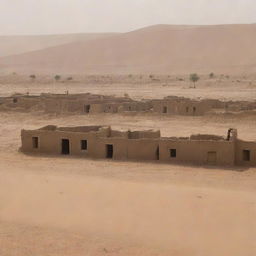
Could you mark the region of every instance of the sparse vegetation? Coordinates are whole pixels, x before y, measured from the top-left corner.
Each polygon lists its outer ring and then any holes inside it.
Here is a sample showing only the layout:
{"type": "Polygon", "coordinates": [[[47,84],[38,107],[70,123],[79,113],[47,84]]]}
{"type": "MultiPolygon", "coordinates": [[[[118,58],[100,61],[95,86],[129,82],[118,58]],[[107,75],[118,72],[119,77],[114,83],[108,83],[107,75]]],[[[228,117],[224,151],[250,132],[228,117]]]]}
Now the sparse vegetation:
{"type": "Polygon", "coordinates": [[[190,81],[193,82],[194,86],[195,89],[196,87],[196,83],[200,78],[197,73],[194,73],[190,74],[190,81]]]}
{"type": "Polygon", "coordinates": [[[69,81],[73,80],[73,77],[69,77],[68,76],[67,81],[69,81]]]}
{"type": "Polygon", "coordinates": [[[209,79],[210,77],[211,79],[214,78],[215,75],[212,71],[209,75],[209,79]]]}
{"type": "Polygon", "coordinates": [[[29,76],[32,80],[35,80],[36,79],[36,75],[33,74],[29,76]]]}
{"type": "Polygon", "coordinates": [[[57,81],[59,81],[61,78],[61,76],[59,75],[55,75],[54,79],[57,81]]]}

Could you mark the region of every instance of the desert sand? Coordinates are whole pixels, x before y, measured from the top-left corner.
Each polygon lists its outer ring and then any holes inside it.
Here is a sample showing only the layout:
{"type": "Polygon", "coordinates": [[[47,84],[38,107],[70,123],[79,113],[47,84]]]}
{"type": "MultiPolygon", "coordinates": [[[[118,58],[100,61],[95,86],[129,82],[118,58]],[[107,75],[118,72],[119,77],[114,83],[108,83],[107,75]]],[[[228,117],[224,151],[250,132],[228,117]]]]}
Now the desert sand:
{"type": "MultiPolygon", "coordinates": [[[[229,127],[237,128],[240,139],[256,140],[256,115],[239,113],[196,117],[146,115],[140,114],[50,115],[37,112],[27,113],[14,112],[0,112],[0,256],[28,256],[32,255],[57,256],[105,255],[116,256],[152,255],[157,256],[252,256],[256,255],[256,168],[189,166],[159,164],[148,162],[122,162],[55,156],[24,154],[19,151],[21,129],[35,129],[49,124],[65,126],[88,125],[109,125],[117,129],[160,129],[163,136],[187,136],[194,133],[225,135],[229,127]]],[[[25,42],[31,42],[29,49],[21,47],[15,50],[10,43],[14,39],[8,38],[8,56],[0,58],[0,97],[18,93],[39,94],[43,92],[62,93],[83,93],[87,92],[111,95],[128,95],[135,99],[161,98],[172,95],[194,98],[213,98],[225,100],[238,100],[255,101],[256,97],[255,55],[255,25],[199,26],[168,26],[162,25],[122,34],[109,35],[104,38],[91,38],[89,42],[81,39],[73,41],[73,36],[49,38],[39,47],[37,39],[24,38],[25,42]],[[189,79],[190,72],[198,72],[200,79],[194,90],[189,79]],[[53,78],[57,73],[62,77],[57,83],[53,78]],[[214,72],[214,78],[209,78],[209,72],[214,72]],[[30,79],[30,74],[35,74],[37,79],[30,79]]]]}
{"type": "Polygon", "coordinates": [[[52,73],[52,72],[88,74],[131,73],[148,73],[153,72],[163,74],[177,74],[189,72],[255,72],[256,66],[255,67],[256,24],[249,25],[230,25],[208,26],[178,26],[162,25],[154,26],[130,32],[93,40],[73,42],[28,53],[0,58],[0,67],[2,70],[20,72],[37,72],[52,73]]]}
{"type": "Polygon", "coordinates": [[[78,158],[25,155],[17,151],[20,145],[20,128],[35,128],[50,124],[64,125],[111,124],[114,128],[127,129],[161,128],[163,135],[185,135],[198,132],[225,134],[228,127],[237,127],[241,138],[246,139],[255,139],[256,133],[254,128],[256,120],[246,117],[241,118],[199,117],[167,117],[124,116],[120,115],[62,116],[40,115],[34,113],[0,113],[1,123],[0,130],[2,135],[0,145],[0,195],[1,199],[0,212],[1,227],[0,242],[0,255],[33,255],[37,254],[50,255],[189,255],[254,255],[256,227],[255,217],[255,187],[256,169],[230,168],[214,168],[145,163],[98,161],[78,158]]]}
{"type": "Polygon", "coordinates": [[[22,54],[28,52],[40,50],[50,47],[59,46],[57,45],[62,45],[74,42],[83,42],[89,40],[93,40],[110,36],[115,35],[115,33],[86,33],[84,34],[74,34],[52,35],[36,35],[32,36],[28,35],[28,36],[24,35],[14,36],[0,36],[0,57],[22,54]]]}

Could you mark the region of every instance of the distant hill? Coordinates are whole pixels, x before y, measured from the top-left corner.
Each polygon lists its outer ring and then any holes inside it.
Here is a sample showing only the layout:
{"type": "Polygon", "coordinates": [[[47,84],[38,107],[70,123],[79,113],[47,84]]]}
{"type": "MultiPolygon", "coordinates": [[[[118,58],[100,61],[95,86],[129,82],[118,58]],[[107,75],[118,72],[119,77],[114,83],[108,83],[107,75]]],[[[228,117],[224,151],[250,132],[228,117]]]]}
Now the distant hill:
{"type": "Polygon", "coordinates": [[[41,35],[29,36],[31,35],[25,36],[0,36],[0,57],[12,55],[21,54],[27,52],[39,50],[60,45],[75,42],[91,40],[105,37],[115,35],[114,33],[86,33],[84,34],[74,34],[52,35],[41,35]]]}
{"type": "Polygon", "coordinates": [[[0,69],[12,71],[29,72],[54,73],[56,72],[63,73],[149,73],[153,72],[160,73],[210,72],[249,72],[256,71],[256,24],[250,25],[227,25],[205,26],[184,26],[158,25],[145,28],[130,32],[87,41],[80,40],[62,45],[18,55],[0,58],[0,69]]]}

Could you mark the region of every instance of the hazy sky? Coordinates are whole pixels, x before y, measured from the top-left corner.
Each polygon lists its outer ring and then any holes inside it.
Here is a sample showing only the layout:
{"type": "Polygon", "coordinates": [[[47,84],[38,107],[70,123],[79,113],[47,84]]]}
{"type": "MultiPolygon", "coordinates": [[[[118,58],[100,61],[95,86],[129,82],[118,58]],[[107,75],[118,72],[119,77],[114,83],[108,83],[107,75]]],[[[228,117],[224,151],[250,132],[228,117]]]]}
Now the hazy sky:
{"type": "Polygon", "coordinates": [[[256,23],[256,0],[0,0],[0,34],[43,34],[64,33],[95,32],[124,32],[155,24],[212,24],[235,23],[256,23]]]}

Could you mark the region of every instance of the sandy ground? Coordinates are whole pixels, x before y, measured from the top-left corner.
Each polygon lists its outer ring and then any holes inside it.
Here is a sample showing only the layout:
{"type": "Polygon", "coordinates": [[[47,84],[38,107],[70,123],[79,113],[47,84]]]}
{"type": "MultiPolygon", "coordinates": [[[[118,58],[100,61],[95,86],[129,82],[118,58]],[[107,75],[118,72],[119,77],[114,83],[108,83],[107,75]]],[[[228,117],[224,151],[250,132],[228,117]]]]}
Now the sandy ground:
{"type": "Polygon", "coordinates": [[[13,74],[8,75],[0,75],[0,96],[8,96],[14,93],[28,93],[38,95],[42,93],[66,93],[68,90],[70,94],[75,93],[91,93],[123,96],[126,94],[135,99],[150,99],[161,98],[172,95],[193,98],[210,98],[224,100],[242,100],[251,101],[256,100],[256,78],[255,74],[232,75],[216,74],[213,79],[209,79],[208,75],[200,75],[200,79],[196,85],[196,89],[192,89],[193,85],[189,80],[189,74],[172,76],[170,75],[155,75],[151,78],[147,75],[104,75],[100,76],[94,75],[62,75],[60,81],[54,82],[54,75],[50,76],[40,75],[36,74],[36,78],[33,82],[27,75],[13,74]],[[72,77],[73,81],[67,81],[67,77],[72,77]]]}
{"type": "Polygon", "coordinates": [[[255,125],[256,121],[246,116],[242,119],[213,117],[170,117],[105,115],[79,116],[54,116],[12,112],[0,114],[0,200],[0,256],[59,255],[140,255],[209,256],[213,255],[254,256],[256,252],[256,216],[256,169],[229,168],[225,169],[148,163],[121,162],[75,158],[25,155],[17,151],[20,144],[20,128],[35,128],[48,124],[66,125],[109,124],[116,128],[128,129],[160,128],[164,136],[173,135],[182,136],[200,132],[213,133],[224,135],[228,127],[237,127],[241,138],[254,140],[256,134],[255,125]]]}
{"type": "MultiPolygon", "coordinates": [[[[188,136],[192,133],[209,133],[225,135],[229,127],[237,128],[241,139],[256,140],[256,116],[232,115],[197,117],[160,117],[156,115],[119,115],[59,116],[30,113],[0,112],[0,256],[99,256],[103,255],[120,256],[256,256],[256,168],[216,168],[172,165],[152,163],[124,162],[40,155],[27,155],[19,152],[21,129],[34,129],[48,124],[63,125],[110,125],[119,129],[161,129],[162,136],[188,136]]],[[[60,93],[93,93],[122,96],[126,93],[134,99],[157,98],[173,95],[194,98],[212,98],[226,100],[256,101],[255,50],[255,25],[230,25],[184,29],[184,27],[156,26],[109,38],[71,44],[17,56],[1,58],[0,83],[0,97],[18,93],[39,94],[43,92],[60,93]],[[188,78],[191,72],[196,72],[201,76],[195,90],[188,78]],[[53,81],[56,74],[61,76],[60,82],[53,81]],[[208,78],[210,71],[215,73],[213,79],[208,78]],[[110,75],[119,71],[125,75],[110,75]],[[22,75],[23,67],[29,73],[22,75]],[[37,75],[35,80],[30,79],[32,74],[37,75]]],[[[7,38],[1,45],[7,49],[4,54],[11,54],[38,49],[38,39],[7,38]]],[[[61,41],[62,38],[46,38],[42,47],[61,41]]]]}

